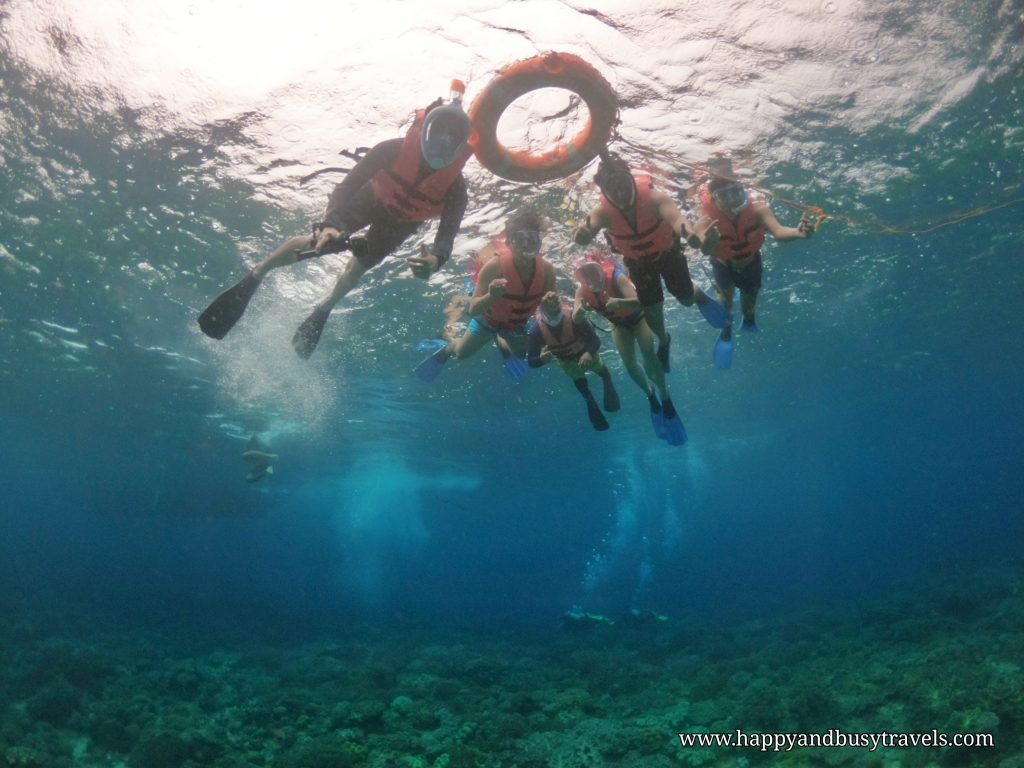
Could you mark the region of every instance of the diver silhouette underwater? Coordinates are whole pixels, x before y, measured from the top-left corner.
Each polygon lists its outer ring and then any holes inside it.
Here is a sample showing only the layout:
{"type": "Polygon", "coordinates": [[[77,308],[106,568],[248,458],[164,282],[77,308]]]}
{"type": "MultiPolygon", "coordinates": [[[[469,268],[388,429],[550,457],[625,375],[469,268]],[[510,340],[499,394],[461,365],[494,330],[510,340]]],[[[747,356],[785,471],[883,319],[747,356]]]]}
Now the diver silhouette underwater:
{"type": "Polygon", "coordinates": [[[292,347],[303,360],[314,353],[332,309],[368,272],[392,254],[428,220],[439,219],[432,247],[423,246],[405,260],[415,278],[427,279],[449,260],[469,202],[463,168],[473,154],[485,169],[502,178],[531,185],[571,177],[599,157],[594,177],[599,199],[575,227],[565,247],[588,246],[603,230],[611,251],[596,250],[576,259],[573,302],[563,302],[556,285],[561,278],[558,265],[547,259],[542,245],[553,229],[549,219],[525,207],[507,217],[503,231],[475,254],[471,297],[452,300],[445,314],[444,338],[424,338],[414,349],[428,354],[413,370],[424,383],[436,379],[450,358],[468,359],[489,343],[497,343],[508,376],[519,382],[529,369],[555,359],[585,400],[589,423],[597,431],[611,427],[604,413],[619,411],[620,401],[609,371],[598,352],[601,342],[584,313],[590,310],[610,321],[613,344],[630,378],[646,396],[655,436],[677,447],[688,439],[668,385],[672,337],[663,317],[665,289],[683,306],[696,306],[708,324],[719,331],[711,360],[722,370],[733,364],[732,309],[735,290],[739,289],[743,331],[756,332],[755,309],[763,271],[761,249],[767,231],[781,242],[811,237],[816,225],[805,213],[797,227],[781,226],[766,202],[751,195],[739,178],[727,153],[714,153],[690,192],[699,214],[694,222],[667,193],[654,186],[653,174],[609,150],[619,123],[617,95],[600,74],[576,55],[552,52],[510,64],[499,71],[466,113],[462,106],[465,84],[453,80],[449,101],[439,99],[417,112],[403,137],[381,141],[364,154],[331,193],[322,221],[313,224],[313,234],[291,237],[220,295],[199,315],[199,327],[209,338],[222,339],[239,322],[262,279],[273,269],[344,250],[350,254],[335,284],[293,334],[292,347]],[[586,126],[570,141],[538,153],[505,150],[496,136],[500,115],[518,97],[544,87],[562,87],[579,95],[590,113],[586,126]],[[686,249],[709,259],[717,301],[693,282],[686,249]],[[588,388],[587,371],[597,374],[603,382],[603,411],[588,388]],[[468,307],[468,327],[460,337],[453,331],[468,307]]]}

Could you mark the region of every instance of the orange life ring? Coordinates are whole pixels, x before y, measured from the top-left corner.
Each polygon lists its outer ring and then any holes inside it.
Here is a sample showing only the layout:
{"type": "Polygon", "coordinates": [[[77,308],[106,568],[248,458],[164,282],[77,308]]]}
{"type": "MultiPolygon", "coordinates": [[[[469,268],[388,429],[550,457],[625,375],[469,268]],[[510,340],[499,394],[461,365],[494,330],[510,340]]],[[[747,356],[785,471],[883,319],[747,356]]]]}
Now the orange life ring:
{"type": "Polygon", "coordinates": [[[504,66],[473,102],[469,114],[473,127],[470,143],[479,162],[494,174],[511,181],[528,182],[544,182],[567,176],[586,165],[605,147],[618,120],[618,101],[613,89],[597,70],[578,56],[557,52],[549,52],[504,66]],[[587,105],[589,116],[583,129],[570,140],[540,153],[506,148],[497,138],[497,127],[501,116],[511,103],[527,93],[545,87],[561,88],[577,93],[587,105]]]}

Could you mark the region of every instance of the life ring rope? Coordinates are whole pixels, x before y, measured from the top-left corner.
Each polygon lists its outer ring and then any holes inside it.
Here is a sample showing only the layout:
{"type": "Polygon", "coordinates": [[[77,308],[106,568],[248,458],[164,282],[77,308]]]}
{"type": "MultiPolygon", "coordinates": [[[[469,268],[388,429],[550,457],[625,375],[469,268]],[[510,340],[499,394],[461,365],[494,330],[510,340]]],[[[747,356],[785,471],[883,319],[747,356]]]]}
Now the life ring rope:
{"type": "Polygon", "coordinates": [[[568,176],[586,165],[606,146],[618,121],[618,100],[613,88],[595,68],[578,56],[560,52],[550,52],[504,66],[473,102],[469,114],[473,127],[470,143],[479,162],[494,174],[512,181],[540,183],[568,176]],[[517,99],[533,91],[547,87],[568,90],[578,95],[586,105],[589,115],[584,127],[573,137],[541,152],[508,148],[497,139],[497,127],[503,113],[517,99]]]}

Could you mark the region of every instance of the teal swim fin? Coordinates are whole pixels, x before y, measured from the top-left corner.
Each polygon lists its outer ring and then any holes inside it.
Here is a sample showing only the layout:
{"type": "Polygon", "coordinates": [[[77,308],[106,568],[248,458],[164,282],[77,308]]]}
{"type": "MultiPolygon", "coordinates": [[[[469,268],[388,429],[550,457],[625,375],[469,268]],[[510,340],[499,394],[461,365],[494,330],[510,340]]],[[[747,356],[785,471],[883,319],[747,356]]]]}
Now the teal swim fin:
{"type": "Polygon", "coordinates": [[[303,322],[296,331],[292,340],[292,345],[299,357],[307,360],[315,350],[317,346],[330,313],[330,309],[325,310],[318,307],[303,322]]]}
{"type": "Polygon", "coordinates": [[[248,304],[258,286],[260,281],[250,272],[237,283],[217,296],[199,316],[198,321],[200,327],[204,334],[215,339],[223,339],[243,315],[248,304]]]}
{"type": "Polygon", "coordinates": [[[698,309],[704,318],[713,328],[720,329],[724,328],[729,320],[729,315],[723,306],[717,300],[707,296],[708,300],[704,305],[698,304],[698,309]]]}
{"type": "Polygon", "coordinates": [[[524,360],[508,351],[499,345],[499,349],[502,356],[502,365],[509,376],[515,381],[521,381],[527,373],[528,367],[524,360]]]}
{"type": "Polygon", "coordinates": [[[688,438],[683,424],[670,399],[666,400],[662,406],[662,417],[664,425],[664,438],[671,446],[680,446],[686,443],[688,438]]]}
{"type": "Polygon", "coordinates": [[[425,382],[432,382],[440,373],[449,356],[447,349],[447,341],[443,339],[425,339],[417,343],[416,350],[421,352],[433,349],[431,353],[415,367],[414,372],[418,379],[425,382]]]}
{"type": "Polygon", "coordinates": [[[653,429],[658,439],[666,439],[667,434],[665,421],[661,404],[658,399],[656,394],[652,393],[649,397],[650,417],[653,429]]]}
{"type": "Polygon", "coordinates": [[[731,367],[734,343],[733,344],[731,332],[727,334],[724,329],[723,332],[715,342],[713,354],[714,363],[719,369],[726,370],[731,367]]]}

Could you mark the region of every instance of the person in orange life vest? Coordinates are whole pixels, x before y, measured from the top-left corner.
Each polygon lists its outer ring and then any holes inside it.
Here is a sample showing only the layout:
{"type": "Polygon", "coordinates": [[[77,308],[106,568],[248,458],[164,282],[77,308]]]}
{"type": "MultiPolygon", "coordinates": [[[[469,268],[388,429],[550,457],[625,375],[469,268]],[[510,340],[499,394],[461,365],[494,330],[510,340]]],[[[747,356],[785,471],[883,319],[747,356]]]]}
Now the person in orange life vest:
{"type": "Polygon", "coordinates": [[[236,324],[263,277],[271,270],[305,259],[349,249],[352,253],[330,293],[321,300],[293,336],[292,343],[297,354],[305,360],[314,352],[333,306],[353,288],[367,271],[388,257],[428,219],[441,217],[431,250],[425,245],[406,260],[414,276],[425,280],[448,260],[468,202],[462,168],[473,152],[467,145],[471,125],[457,98],[443,106],[440,99],[417,113],[405,137],[384,141],[371,148],[332,191],[322,222],[314,226],[314,236],[291,237],[251,270],[240,282],[220,295],[200,317],[200,325],[207,335],[220,339],[236,324]],[[366,227],[365,236],[351,236],[366,227]]]}
{"type": "Polygon", "coordinates": [[[596,431],[608,430],[609,424],[589,388],[586,373],[591,370],[599,375],[603,383],[603,406],[606,411],[613,412],[620,410],[620,401],[608,370],[599,356],[600,342],[594,328],[581,312],[577,316],[567,310],[557,292],[553,290],[546,293],[535,317],[536,322],[529,334],[528,362],[530,367],[538,367],[552,360],[556,361],[564,373],[570,377],[586,402],[589,420],[596,431]]]}
{"type": "Polygon", "coordinates": [[[741,330],[752,332],[757,330],[755,315],[757,297],[762,285],[763,263],[761,250],[767,230],[780,242],[811,238],[815,230],[815,223],[805,215],[796,227],[783,226],[777,219],[766,202],[751,197],[735,173],[731,158],[724,154],[715,156],[708,161],[709,178],[698,188],[701,216],[693,227],[704,244],[702,250],[709,254],[719,299],[730,316],[730,321],[722,330],[720,341],[716,346],[716,361],[725,368],[731,360],[732,329],[731,318],[735,289],[739,287],[742,318],[741,330]]]}
{"type": "Polygon", "coordinates": [[[486,254],[481,257],[484,261],[468,309],[472,318],[465,334],[451,343],[442,339],[421,341],[416,345],[420,352],[432,347],[436,350],[415,368],[418,379],[432,381],[452,355],[460,359],[469,358],[499,334],[508,342],[514,354],[521,358],[525,355],[527,324],[546,293],[555,288],[555,271],[553,265],[545,259],[541,247],[546,223],[541,215],[531,212],[525,212],[513,216],[507,221],[504,236],[496,238],[484,250],[493,249],[496,257],[486,254]]]}
{"type": "MultiPolygon", "coordinates": [[[[492,246],[486,246],[475,253],[467,266],[467,274],[465,278],[464,292],[453,295],[444,310],[445,322],[442,336],[446,341],[453,342],[462,334],[463,322],[469,313],[469,305],[479,277],[479,273],[485,263],[498,255],[492,246]]],[[[501,356],[503,368],[513,380],[521,380],[526,373],[527,365],[521,358],[514,355],[507,341],[499,333],[495,338],[495,344],[501,356]]],[[[433,340],[426,340],[419,351],[434,350],[433,340]]]]}
{"type": "Polygon", "coordinates": [[[648,176],[633,173],[627,164],[617,155],[605,152],[599,164],[595,180],[601,192],[601,200],[575,232],[574,241],[586,246],[601,229],[607,229],[614,248],[622,254],[631,279],[635,285],[649,326],[659,340],[658,356],[665,371],[669,371],[669,354],[670,336],[665,329],[663,313],[664,295],[661,282],[685,306],[696,304],[704,317],[714,328],[724,327],[727,317],[724,309],[692,282],[681,238],[697,248],[701,241],[691,230],[682,212],[666,194],[653,188],[648,176]]]}
{"type": "Polygon", "coordinates": [[[577,286],[575,301],[574,318],[582,316],[589,308],[611,321],[613,340],[628,374],[648,398],[652,424],[658,437],[675,441],[682,426],[672,401],[662,366],[656,355],[654,335],[644,318],[644,312],[633,284],[622,267],[609,253],[596,252],[588,255],[576,270],[577,286]],[[635,354],[638,345],[643,362],[642,367],[635,354]]]}

